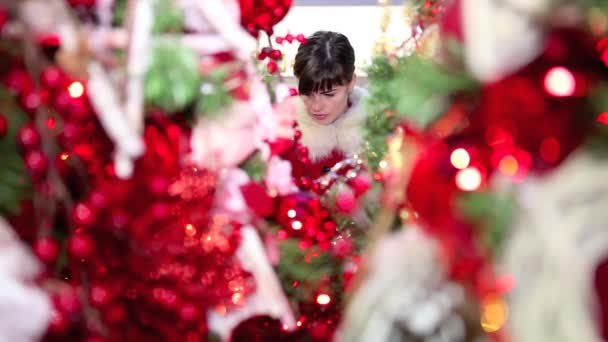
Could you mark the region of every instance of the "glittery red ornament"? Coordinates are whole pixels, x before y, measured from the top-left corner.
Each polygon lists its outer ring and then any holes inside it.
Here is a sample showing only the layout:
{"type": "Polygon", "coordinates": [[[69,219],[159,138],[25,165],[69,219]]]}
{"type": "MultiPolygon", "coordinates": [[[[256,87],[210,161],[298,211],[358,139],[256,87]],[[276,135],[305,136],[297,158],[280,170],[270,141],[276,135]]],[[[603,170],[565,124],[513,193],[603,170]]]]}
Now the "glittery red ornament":
{"type": "Polygon", "coordinates": [[[50,320],[49,324],[48,329],[49,334],[56,336],[62,336],[68,333],[70,329],[71,325],[69,320],[65,313],[55,310],[52,311],[50,320]]]}
{"type": "Polygon", "coordinates": [[[86,259],[90,257],[93,253],[95,249],[95,244],[93,240],[88,233],[81,232],[72,234],[68,241],[68,250],[72,256],[78,259],[86,259]]]}
{"type": "Polygon", "coordinates": [[[80,313],[82,309],[82,307],[79,296],[78,290],[68,285],[62,284],[55,294],[53,292],[52,298],[56,309],[61,312],[70,316],[74,316],[80,313]]]}
{"type": "Polygon", "coordinates": [[[25,153],[24,159],[25,165],[27,169],[31,176],[37,178],[42,177],[45,175],[48,168],[48,160],[46,156],[42,152],[38,150],[31,150],[25,153]]]}
{"type": "Polygon", "coordinates": [[[239,2],[241,13],[241,23],[253,37],[257,37],[260,31],[265,31],[268,35],[272,35],[274,26],[283,19],[289,10],[292,4],[292,0],[277,0],[273,1],[261,0],[239,0],[239,2]]]}
{"type": "Polygon", "coordinates": [[[41,139],[40,134],[36,128],[35,128],[33,123],[28,123],[20,128],[17,134],[17,141],[20,146],[25,149],[31,149],[36,148],[40,146],[41,139]]]}
{"type": "Polygon", "coordinates": [[[100,307],[104,306],[110,303],[113,297],[109,288],[101,284],[94,284],[90,286],[89,293],[89,301],[93,306],[100,307]]]}
{"type": "Polygon", "coordinates": [[[42,238],[35,241],[33,248],[34,252],[39,259],[45,263],[49,264],[55,262],[59,254],[59,246],[58,242],[54,239],[50,238],[42,238]]]}
{"type": "Polygon", "coordinates": [[[21,107],[30,115],[35,115],[40,106],[47,104],[49,100],[49,96],[48,92],[44,89],[40,89],[38,90],[33,90],[22,93],[20,100],[21,107]]]}
{"type": "Polygon", "coordinates": [[[52,65],[45,68],[40,75],[40,79],[43,86],[51,90],[56,90],[67,85],[67,80],[65,75],[61,69],[56,66],[52,65]]]}
{"type": "Polygon", "coordinates": [[[72,218],[73,222],[77,225],[89,226],[95,223],[97,219],[97,209],[89,203],[79,203],[72,209],[72,218]]]}
{"type": "Polygon", "coordinates": [[[357,203],[356,199],[354,195],[351,191],[343,191],[338,193],[336,197],[336,208],[339,212],[346,213],[352,213],[356,207],[357,203]]]}
{"type": "Polygon", "coordinates": [[[349,184],[351,188],[352,188],[354,192],[356,197],[359,197],[365,194],[371,187],[371,181],[368,175],[364,174],[360,174],[356,176],[356,177],[349,181],[349,184]]]}

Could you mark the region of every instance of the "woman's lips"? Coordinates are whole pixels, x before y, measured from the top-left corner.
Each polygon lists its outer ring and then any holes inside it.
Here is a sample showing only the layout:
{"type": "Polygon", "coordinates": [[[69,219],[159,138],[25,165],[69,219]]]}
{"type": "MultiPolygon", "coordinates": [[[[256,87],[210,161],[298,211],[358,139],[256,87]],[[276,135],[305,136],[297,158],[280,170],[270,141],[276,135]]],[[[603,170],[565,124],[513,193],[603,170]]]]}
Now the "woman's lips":
{"type": "Polygon", "coordinates": [[[312,116],[317,120],[321,120],[325,119],[328,115],[329,114],[314,114],[313,112],[312,116]]]}

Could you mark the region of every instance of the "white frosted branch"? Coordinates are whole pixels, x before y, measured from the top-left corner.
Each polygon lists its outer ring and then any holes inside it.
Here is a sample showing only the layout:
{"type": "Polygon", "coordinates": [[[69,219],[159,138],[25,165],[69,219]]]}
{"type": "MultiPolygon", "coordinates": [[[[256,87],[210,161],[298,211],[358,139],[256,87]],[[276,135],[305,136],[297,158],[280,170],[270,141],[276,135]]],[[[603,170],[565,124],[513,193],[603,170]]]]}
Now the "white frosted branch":
{"type": "MultiPolygon", "coordinates": [[[[133,159],[141,155],[144,150],[144,145],[136,130],[130,124],[120,103],[118,95],[105,71],[99,63],[95,62],[91,62],[88,67],[89,78],[87,86],[90,100],[100,121],[106,132],[114,142],[116,147],[116,154],[122,162],[117,163],[117,169],[125,170],[124,163],[133,159]],[[118,168],[118,164],[122,166],[118,168]]],[[[123,172],[117,171],[118,176],[127,177],[130,175],[123,172]]]]}
{"type": "Polygon", "coordinates": [[[231,8],[233,13],[237,14],[236,18],[230,16],[229,6],[234,5],[234,1],[218,0],[199,0],[195,3],[197,9],[201,12],[212,28],[216,32],[231,45],[237,56],[243,60],[249,60],[251,54],[255,49],[255,40],[241,27],[238,14],[238,6],[231,8]]]}
{"type": "Polygon", "coordinates": [[[132,126],[139,132],[143,125],[143,109],[144,99],[143,90],[145,74],[149,65],[149,57],[151,49],[151,34],[154,17],[153,1],[149,0],[134,0],[135,4],[132,13],[131,29],[129,33],[128,59],[127,66],[128,79],[127,81],[125,111],[128,119],[132,126]]]}

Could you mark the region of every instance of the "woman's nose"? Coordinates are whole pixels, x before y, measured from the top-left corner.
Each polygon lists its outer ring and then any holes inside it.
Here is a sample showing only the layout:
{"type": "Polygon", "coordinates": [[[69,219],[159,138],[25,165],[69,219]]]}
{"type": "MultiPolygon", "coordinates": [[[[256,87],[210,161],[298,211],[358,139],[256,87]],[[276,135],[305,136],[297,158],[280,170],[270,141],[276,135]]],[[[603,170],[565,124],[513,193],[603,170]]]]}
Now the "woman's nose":
{"type": "Polygon", "coordinates": [[[321,99],[320,98],[315,96],[311,102],[311,108],[313,112],[319,112],[323,108],[321,99]]]}

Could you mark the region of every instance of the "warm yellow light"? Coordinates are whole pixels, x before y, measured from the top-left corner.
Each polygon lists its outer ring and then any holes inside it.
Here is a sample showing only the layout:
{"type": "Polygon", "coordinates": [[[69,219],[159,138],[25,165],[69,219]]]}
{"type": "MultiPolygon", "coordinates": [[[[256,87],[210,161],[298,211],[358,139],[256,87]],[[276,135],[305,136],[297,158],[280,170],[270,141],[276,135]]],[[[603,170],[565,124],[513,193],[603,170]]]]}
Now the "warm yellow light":
{"type": "Polygon", "coordinates": [[[519,168],[519,166],[518,162],[515,157],[511,155],[507,155],[500,160],[499,165],[499,169],[504,175],[508,176],[512,176],[516,174],[519,168]]]}
{"type": "Polygon", "coordinates": [[[71,83],[68,87],[68,91],[70,95],[72,98],[76,98],[81,97],[84,93],[84,87],[82,83],[77,81],[71,83]]]}
{"type": "Polygon", "coordinates": [[[456,184],[458,188],[464,191],[475,191],[480,187],[482,179],[480,171],[476,168],[467,168],[459,171],[456,175],[456,184]]]}
{"type": "Polygon", "coordinates": [[[508,314],[508,307],[505,301],[501,298],[497,297],[493,297],[485,301],[482,309],[481,320],[480,322],[483,330],[489,333],[495,332],[501,329],[506,321],[508,314]]]}
{"type": "Polygon", "coordinates": [[[470,162],[470,157],[468,152],[463,148],[458,148],[452,152],[450,156],[450,160],[453,166],[458,169],[464,169],[468,167],[470,162]]]}

